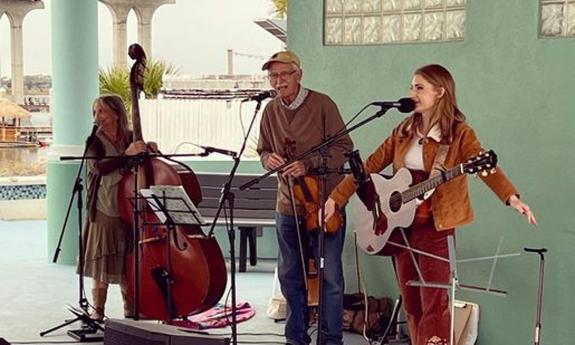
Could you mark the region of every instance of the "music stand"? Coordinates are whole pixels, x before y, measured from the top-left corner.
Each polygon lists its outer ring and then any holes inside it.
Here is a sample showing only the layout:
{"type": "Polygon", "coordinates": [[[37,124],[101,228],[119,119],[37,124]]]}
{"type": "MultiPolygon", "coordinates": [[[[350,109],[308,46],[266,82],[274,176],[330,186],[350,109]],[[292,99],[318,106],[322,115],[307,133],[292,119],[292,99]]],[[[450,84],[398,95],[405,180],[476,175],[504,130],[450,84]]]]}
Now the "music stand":
{"type": "Polygon", "coordinates": [[[480,257],[463,259],[456,260],[455,242],[453,236],[447,236],[448,252],[448,259],[423,251],[411,247],[403,228],[400,228],[404,244],[388,241],[389,244],[408,250],[411,257],[419,279],[418,281],[408,281],[405,285],[424,288],[437,288],[450,290],[450,344],[454,345],[455,315],[455,293],[457,289],[486,293],[502,297],[506,296],[507,292],[503,290],[492,288],[492,282],[497,260],[497,259],[517,256],[521,253],[499,254],[503,243],[503,236],[501,238],[495,253],[493,256],[480,257]],[[457,270],[457,263],[476,261],[483,261],[485,260],[493,260],[492,266],[486,287],[477,286],[460,283],[457,270]],[[415,254],[427,256],[437,260],[449,263],[450,269],[450,277],[449,282],[439,282],[425,281],[415,258],[415,254]]]}
{"type": "Polygon", "coordinates": [[[140,189],[140,193],[147,202],[162,224],[183,225],[207,225],[205,220],[187,194],[183,186],[161,185],[153,185],[146,189],[140,189]]]}
{"type": "Polygon", "coordinates": [[[157,217],[159,222],[151,223],[147,222],[142,225],[166,225],[168,230],[166,236],[168,240],[165,241],[166,249],[166,256],[168,264],[160,276],[164,287],[166,303],[169,317],[166,323],[171,324],[171,320],[176,317],[174,307],[172,303],[172,291],[171,287],[173,282],[170,270],[170,262],[171,258],[170,251],[170,235],[176,246],[180,248],[175,231],[175,225],[204,225],[205,221],[187,194],[182,186],[151,185],[148,189],[140,189],[138,198],[145,200],[157,217]]]}

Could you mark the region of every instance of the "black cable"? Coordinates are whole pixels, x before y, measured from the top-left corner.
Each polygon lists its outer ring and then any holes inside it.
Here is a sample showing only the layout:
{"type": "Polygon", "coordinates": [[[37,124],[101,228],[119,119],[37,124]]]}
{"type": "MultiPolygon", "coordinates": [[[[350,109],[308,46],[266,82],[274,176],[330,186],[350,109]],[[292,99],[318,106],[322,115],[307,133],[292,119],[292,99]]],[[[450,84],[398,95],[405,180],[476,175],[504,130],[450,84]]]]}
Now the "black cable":
{"type": "Polygon", "coordinates": [[[239,110],[239,114],[240,126],[242,130],[243,136],[246,137],[246,132],[245,127],[243,122],[242,113],[242,108],[243,102],[240,102],[239,110]]]}
{"type": "Polygon", "coordinates": [[[332,137],[336,135],[337,135],[344,130],[346,130],[349,125],[366,109],[370,106],[371,106],[371,104],[367,104],[346,123],[344,124],[342,128],[341,128],[336,132],[332,136],[332,137]]]}
{"type": "Polygon", "coordinates": [[[161,155],[161,159],[162,158],[175,163],[181,166],[189,172],[193,174],[194,173],[192,169],[186,164],[180,161],[168,156],[164,156],[164,154],[159,150],[158,149],[157,154],[161,155]]]}

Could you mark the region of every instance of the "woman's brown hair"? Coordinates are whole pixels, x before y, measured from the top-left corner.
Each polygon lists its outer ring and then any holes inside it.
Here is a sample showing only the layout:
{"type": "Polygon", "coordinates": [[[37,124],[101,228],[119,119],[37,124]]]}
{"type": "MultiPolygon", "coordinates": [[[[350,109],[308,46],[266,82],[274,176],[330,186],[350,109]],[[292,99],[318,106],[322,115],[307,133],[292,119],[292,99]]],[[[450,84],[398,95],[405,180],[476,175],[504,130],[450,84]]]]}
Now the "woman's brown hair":
{"type": "MultiPolygon", "coordinates": [[[[432,115],[432,123],[438,123],[442,138],[451,144],[454,134],[457,124],[465,122],[465,115],[458,109],[455,89],[455,83],[452,76],[448,70],[442,66],[437,64],[431,64],[418,68],[413,75],[419,75],[435,87],[444,89],[444,94],[438,101],[432,115]]],[[[415,113],[402,125],[401,132],[403,136],[411,137],[422,124],[422,115],[419,113],[415,113]]]]}
{"type": "Polygon", "coordinates": [[[120,137],[124,146],[128,146],[131,141],[131,131],[129,127],[127,110],[121,97],[115,94],[103,94],[94,100],[93,109],[97,103],[104,104],[108,107],[115,113],[118,115],[118,129],[120,137]]]}

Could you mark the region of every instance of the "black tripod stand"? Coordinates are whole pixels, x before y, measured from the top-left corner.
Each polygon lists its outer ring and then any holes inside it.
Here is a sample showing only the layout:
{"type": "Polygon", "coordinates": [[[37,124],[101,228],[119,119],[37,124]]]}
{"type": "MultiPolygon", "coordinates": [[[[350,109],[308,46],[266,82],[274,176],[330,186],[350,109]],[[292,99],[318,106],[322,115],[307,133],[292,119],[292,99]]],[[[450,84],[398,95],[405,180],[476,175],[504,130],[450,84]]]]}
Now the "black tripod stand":
{"type": "Polygon", "coordinates": [[[91,318],[88,310],[89,304],[85,295],[84,282],[84,252],[82,235],[83,225],[83,218],[82,214],[83,204],[83,188],[81,175],[85,161],[86,152],[98,127],[94,125],[92,132],[88,139],[83,152],[75,180],[73,189],[68,206],[65,218],[52,262],[56,263],[59,255],[64,234],[72,206],[75,197],[77,198],[78,242],[79,253],[78,274],[78,290],[79,294],[78,307],[68,306],[68,310],[75,315],[75,318],[67,320],[63,323],[45,331],[40,332],[40,336],[44,336],[56,330],[78,321],[82,321],[82,328],[75,330],[68,330],[68,335],[82,342],[89,342],[102,341],[104,328],[98,321],[91,318]]]}

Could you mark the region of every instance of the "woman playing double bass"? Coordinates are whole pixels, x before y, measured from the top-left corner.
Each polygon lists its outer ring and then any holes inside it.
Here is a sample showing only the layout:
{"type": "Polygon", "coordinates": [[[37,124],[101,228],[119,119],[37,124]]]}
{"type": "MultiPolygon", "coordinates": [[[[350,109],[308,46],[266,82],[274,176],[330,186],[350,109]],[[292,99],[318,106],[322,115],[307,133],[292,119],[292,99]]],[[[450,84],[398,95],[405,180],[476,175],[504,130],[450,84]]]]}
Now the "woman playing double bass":
{"type": "MultiPolygon", "coordinates": [[[[87,160],[88,170],[88,217],[83,235],[84,245],[84,276],[93,278],[92,300],[95,311],[90,315],[93,319],[102,320],[104,316],[105,306],[109,284],[120,284],[124,303],[124,316],[132,316],[130,304],[126,302],[126,296],[125,260],[131,244],[132,234],[130,226],[120,219],[118,208],[118,186],[122,178],[122,172],[127,164],[127,160],[114,158],[108,159],[103,157],[121,155],[132,156],[147,151],[148,145],[142,141],[131,142],[132,134],[128,126],[127,113],[122,99],[118,95],[109,94],[98,97],[93,104],[93,118],[98,127],[93,138],[88,139],[87,155],[103,158],[87,160]]],[[[149,143],[151,148],[155,151],[156,144],[149,143]]]]}

